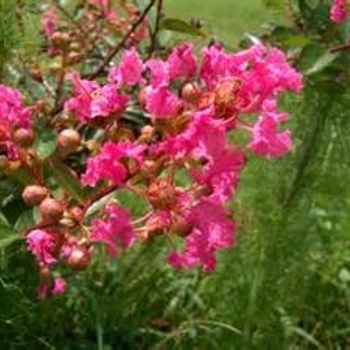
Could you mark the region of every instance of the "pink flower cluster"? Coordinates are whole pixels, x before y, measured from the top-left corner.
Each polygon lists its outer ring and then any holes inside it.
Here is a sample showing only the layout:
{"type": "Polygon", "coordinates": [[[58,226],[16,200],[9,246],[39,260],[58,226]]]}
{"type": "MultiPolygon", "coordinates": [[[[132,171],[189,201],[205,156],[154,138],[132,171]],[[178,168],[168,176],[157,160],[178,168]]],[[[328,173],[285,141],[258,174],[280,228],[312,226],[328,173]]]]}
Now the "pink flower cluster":
{"type": "Polygon", "coordinates": [[[165,235],[174,240],[176,236],[184,237],[184,250],[172,249],[168,257],[168,262],[176,268],[202,266],[205,271],[212,271],[215,267],[217,250],[232,246],[235,241],[235,226],[225,206],[233,197],[247,157],[242,146],[230,145],[228,134],[240,129],[248,133],[250,141],[246,147],[256,154],[270,158],[283,156],[292,146],[291,134],[289,130],[280,131],[280,127],[288,118],[287,114],[279,111],[277,101],[279,95],[287,91],[298,92],[302,89],[302,76],[289,65],[284,54],[276,49],[269,49],[262,45],[256,45],[247,50],[233,54],[225,52],[218,44],[203,49],[201,59],[196,58],[191,44],[185,43],[175,48],[166,60],[154,59],[143,61],[135,49],[126,50],[121,57],[119,64],[110,69],[107,84],[101,86],[94,81],[81,80],[76,76],[72,77],[74,97],[68,100],[65,105],[66,111],[76,116],[80,122],[92,124],[95,117],[103,117],[106,125],[117,125],[123,111],[129,108],[122,96],[131,86],[138,94],[139,108],[144,108],[148,114],[148,130],[152,135],[145,138],[142,132],[139,138],[130,138],[126,141],[106,141],[97,153],[87,160],[86,170],[80,179],[84,185],[93,186],[102,183],[119,188],[136,189],[136,193],[146,197],[149,207],[144,219],[134,224],[125,211],[111,204],[106,207],[103,218],[93,220],[91,224],[91,241],[103,241],[112,257],[116,255],[119,247],[129,248],[137,238],[147,240],[160,235],[165,235]],[[186,172],[190,182],[185,189],[177,184],[175,174],[179,171],[186,172]],[[249,122],[254,114],[258,116],[253,123],[249,122]]]}
{"type": "Polygon", "coordinates": [[[348,14],[348,7],[349,5],[347,0],[334,0],[331,8],[330,15],[331,20],[337,23],[341,23],[345,21],[346,21],[348,14]]]}
{"type": "Polygon", "coordinates": [[[30,129],[32,122],[32,118],[33,108],[29,108],[24,106],[21,93],[17,90],[4,85],[0,85],[0,94],[1,98],[0,103],[0,147],[5,149],[9,159],[14,160],[18,157],[18,152],[16,146],[13,141],[13,135],[16,129],[22,128],[26,130],[30,129]]]}

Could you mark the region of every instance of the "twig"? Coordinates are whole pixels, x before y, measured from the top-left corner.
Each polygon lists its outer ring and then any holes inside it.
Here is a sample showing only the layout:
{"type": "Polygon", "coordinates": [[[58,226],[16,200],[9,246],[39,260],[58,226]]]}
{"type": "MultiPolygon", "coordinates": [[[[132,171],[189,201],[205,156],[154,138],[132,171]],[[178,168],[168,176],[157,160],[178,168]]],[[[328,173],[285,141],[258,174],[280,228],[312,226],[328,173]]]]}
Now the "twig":
{"type": "Polygon", "coordinates": [[[149,4],[144,10],[140,16],[137,20],[131,27],[127,33],[124,36],[112,49],[97,69],[89,75],[88,79],[94,79],[99,76],[99,75],[109,63],[113,58],[125,44],[129,38],[143,21],[153,6],[155,4],[156,0],[151,0],[149,4]]]}
{"type": "Polygon", "coordinates": [[[148,57],[151,58],[156,48],[157,42],[157,35],[159,31],[160,23],[161,16],[163,7],[163,0],[158,0],[157,7],[156,19],[155,26],[154,30],[151,36],[151,41],[149,53],[148,57]]]}
{"type": "Polygon", "coordinates": [[[347,43],[335,46],[329,49],[329,51],[330,53],[334,53],[344,50],[350,49],[350,42],[347,42],[347,43]]]}

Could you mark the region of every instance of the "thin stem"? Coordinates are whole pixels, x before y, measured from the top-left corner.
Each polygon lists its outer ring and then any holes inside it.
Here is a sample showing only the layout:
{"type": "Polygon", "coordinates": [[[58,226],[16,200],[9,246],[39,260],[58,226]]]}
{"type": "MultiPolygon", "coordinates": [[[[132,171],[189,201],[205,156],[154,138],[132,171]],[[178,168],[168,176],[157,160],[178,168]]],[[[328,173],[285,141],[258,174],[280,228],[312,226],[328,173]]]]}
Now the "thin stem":
{"type": "Polygon", "coordinates": [[[149,58],[151,58],[156,49],[157,41],[157,37],[159,30],[160,26],[160,22],[163,6],[163,0],[158,0],[157,7],[156,19],[155,26],[154,30],[151,36],[151,43],[149,53],[149,58]]]}
{"type": "Polygon", "coordinates": [[[122,49],[129,38],[143,21],[153,6],[155,4],[156,0],[151,0],[148,6],[146,7],[137,20],[131,27],[129,30],[124,36],[112,49],[100,65],[94,72],[90,74],[89,79],[94,79],[100,75],[100,74],[111,61],[114,57],[119,51],[121,49],[122,49]]]}

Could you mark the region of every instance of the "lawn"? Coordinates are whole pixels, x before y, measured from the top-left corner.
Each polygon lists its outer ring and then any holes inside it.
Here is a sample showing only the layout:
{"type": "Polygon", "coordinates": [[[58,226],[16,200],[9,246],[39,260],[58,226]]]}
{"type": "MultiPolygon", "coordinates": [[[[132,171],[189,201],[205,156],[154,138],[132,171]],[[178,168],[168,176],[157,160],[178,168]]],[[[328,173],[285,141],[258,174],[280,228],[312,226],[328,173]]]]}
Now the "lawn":
{"type": "Polygon", "coordinates": [[[249,2],[237,0],[214,0],[205,1],[205,7],[203,0],[188,0],[184,1],[174,0],[165,0],[165,8],[168,15],[186,19],[197,18],[202,20],[206,31],[211,35],[227,43],[237,43],[245,32],[253,32],[260,28],[262,24],[272,20],[278,19],[278,14],[267,11],[263,0],[250,0],[249,2]]]}

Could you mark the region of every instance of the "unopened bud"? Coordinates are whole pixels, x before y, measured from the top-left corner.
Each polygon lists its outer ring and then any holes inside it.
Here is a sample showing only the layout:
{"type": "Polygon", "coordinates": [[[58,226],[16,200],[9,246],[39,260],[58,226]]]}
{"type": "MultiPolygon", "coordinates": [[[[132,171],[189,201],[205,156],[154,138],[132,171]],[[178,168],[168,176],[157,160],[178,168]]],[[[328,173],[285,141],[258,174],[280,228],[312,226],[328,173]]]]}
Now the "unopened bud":
{"type": "Polygon", "coordinates": [[[19,128],[14,132],[13,139],[16,144],[21,147],[25,148],[30,147],[33,143],[35,139],[35,135],[33,130],[31,129],[19,128]]]}
{"type": "Polygon", "coordinates": [[[147,190],[147,196],[149,201],[153,206],[155,208],[163,208],[171,206],[176,203],[176,191],[172,184],[168,181],[164,179],[158,179],[152,183],[147,190]]]}
{"type": "Polygon", "coordinates": [[[85,57],[84,56],[82,53],[74,52],[70,52],[67,57],[67,62],[69,65],[73,65],[79,63],[83,61],[85,57]]]}
{"type": "Polygon", "coordinates": [[[51,41],[54,48],[59,49],[66,49],[68,46],[70,42],[70,37],[68,33],[60,32],[55,32],[51,37],[51,41]]]}
{"type": "Polygon", "coordinates": [[[193,103],[196,102],[200,95],[200,91],[198,86],[194,83],[187,83],[183,85],[181,89],[181,98],[185,101],[189,103],[193,103]]]}
{"type": "Polygon", "coordinates": [[[140,141],[146,142],[150,142],[152,139],[154,135],[155,131],[154,127],[150,125],[145,125],[141,130],[140,141]]]}
{"type": "Polygon", "coordinates": [[[48,190],[44,187],[39,185],[32,185],[25,187],[25,188],[22,194],[22,197],[25,203],[29,205],[38,205],[45,199],[48,194],[48,190]]]}
{"type": "Polygon", "coordinates": [[[81,138],[79,133],[74,129],[65,129],[59,133],[57,141],[58,143],[58,148],[62,156],[65,156],[70,154],[76,151],[80,145],[81,143],[81,138]]]}
{"type": "Polygon", "coordinates": [[[83,270],[89,266],[91,262],[91,255],[87,249],[82,247],[77,246],[73,248],[67,260],[67,264],[71,267],[76,270],[83,270]]]}
{"type": "Polygon", "coordinates": [[[75,206],[71,208],[70,208],[68,212],[71,219],[76,222],[80,222],[83,218],[84,213],[82,209],[80,207],[76,206],[75,206]]]}
{"type": "Polygon", "coordinates": [[[30,69],[29,73],[30,75],[33,79],[34,80],[40,83],[43,82],[43,77],[40,70],[36,68],[31,68],[33,69],[30,69]]]}
{"type": "Polygon", "coordinates": [[[8,158],[4,155],[0,155],[0,170],[7,170],[10,166],[10,162],[8,158]]]}
{"type": "Polygon", "coordinates": [[[40,206],[40,210],[42,221],[46,223],[56,223],[60,221],[63,217],[64,211],[64,207],[60,201],[52,198],[46,198],[41,202],[40,206]]]}

